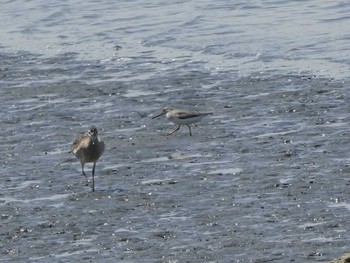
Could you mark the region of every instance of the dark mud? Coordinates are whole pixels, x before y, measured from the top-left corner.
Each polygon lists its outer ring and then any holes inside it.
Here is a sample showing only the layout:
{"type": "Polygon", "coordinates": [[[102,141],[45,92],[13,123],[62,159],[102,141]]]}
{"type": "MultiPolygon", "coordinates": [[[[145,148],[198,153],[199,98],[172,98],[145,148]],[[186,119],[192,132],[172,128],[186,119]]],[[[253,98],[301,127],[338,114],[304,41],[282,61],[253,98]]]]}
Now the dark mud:
{"type": "MultiPolygon", "coordinates": [[[[254,74],[234,80],[231,72],[212,73],[197,63],[183,69],[177,67],[176,74],[169,69],[160,74],[144,78],[137,75],[138,70],[150,68],[163,62],[143,57],[143,62],[113,60],[105,64],[98,62],[77,60],[74,54],[65,54],[50,59],[30,54],[1,54],[1,156],[2,190],[0,194],[1,220],[1,262],[263,262],[323,262],[337,257],[349,249],[349,159],[347,155],[349,147],[349,99],[348,82],[314,76],[294,75],[254,74]],[[98,126],[100,137],[106,142],[106,150],[96,167],[96,193],[87,187],[78,162],[69,152],[72,141],[92,124],[98,126]],[[193,136],[189,138],[187,127],[182,128],[169,139],[165,135],[173,126],[164,118],[151,120],[151,115],[165,106],[172,106],[193,110],[215,112],[212,116],[205,118],[192,129],[193,136]],[[128,76],[127,81],[117,76],[128,76]]],[[[88,165],[86,171],[90,172],[92,167],[88,165]]]]}

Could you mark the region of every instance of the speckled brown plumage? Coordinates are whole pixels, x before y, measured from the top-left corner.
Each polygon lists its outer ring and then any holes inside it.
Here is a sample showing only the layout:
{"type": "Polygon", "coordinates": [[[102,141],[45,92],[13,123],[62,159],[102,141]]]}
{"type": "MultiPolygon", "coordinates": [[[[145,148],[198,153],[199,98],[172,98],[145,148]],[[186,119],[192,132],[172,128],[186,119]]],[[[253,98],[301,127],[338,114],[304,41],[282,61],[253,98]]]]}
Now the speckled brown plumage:
{"type": "Polygon", "coordinates": [[[87,178],[87,177],[84,171],[84,167],[85,163],[93,163],[92,176],[92,191],[95,191],[94,182],[94,176],[96,163],[103,153],[105,148],[105,145],[103,141],[99,141],[97,134],[98,134],[97,128],[93,126],[88,129],[88,133],[76,139],[73,143],[71,147],[71,151],[79,160],[81,164],[82,170],[83,175],[87,178]]]}

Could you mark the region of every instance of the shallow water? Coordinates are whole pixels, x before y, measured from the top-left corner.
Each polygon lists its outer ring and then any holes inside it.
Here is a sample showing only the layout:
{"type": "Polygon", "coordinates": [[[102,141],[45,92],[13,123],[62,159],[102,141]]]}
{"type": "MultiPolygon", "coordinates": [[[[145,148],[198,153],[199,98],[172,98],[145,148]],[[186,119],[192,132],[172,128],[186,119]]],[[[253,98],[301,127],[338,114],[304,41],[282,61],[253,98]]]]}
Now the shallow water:
{"type": "Polygon", "coordinates": [[[202,1],[146,4],[140,1],[113,2],[73,1],[51,4],[44,1],[23,1],[23,6],[8,0],[1,11],[5,23],[0,32],[2,50],[0,54],[1,149],[2,190],[0,196],[1,218],[1,262],[93,262],[323,262],[337,257],[349,250],[349,159],[346,155],[349,138],[348,128],[349,70],[347,36],[343,29],[348,23],[348,5],[340,1],[287,1],[234,3],[202,1]],[[69,152],[72,141],[93,123],[108,147],[96,167],[96,193],[87,187],[78,162],[69,152]],[[193,137],[189,137],[187,127],[183,127],[169,139],[164,135],[173,128],[165,118],[151,119],[165,105],[194,110],[215,112],[192,128],[193,137]]]}

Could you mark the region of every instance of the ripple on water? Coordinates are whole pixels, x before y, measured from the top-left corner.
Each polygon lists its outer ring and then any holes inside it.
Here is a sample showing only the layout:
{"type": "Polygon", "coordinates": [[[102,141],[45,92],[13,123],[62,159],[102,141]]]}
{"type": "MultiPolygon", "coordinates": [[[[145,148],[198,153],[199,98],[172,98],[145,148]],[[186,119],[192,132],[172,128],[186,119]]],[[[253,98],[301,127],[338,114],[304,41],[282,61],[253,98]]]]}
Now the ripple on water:
{"type": "Polygon", "coordinates": [[[5,203],[21,203],[34,205],[43,204],[50,206],[56,207],[60,207],[64,205],[64,201],[71,195],[69,194],[58,194],[54,195],[51,195],[46,197],[42,197],[29,199],[22,199],[24,198],[19,199],[12,197],[8,197],[0,198],[0,201],[2,201],[5,203]],[[60,199],[61,201],[62,202],[58,203],[57,203],[60,199]]]}
{"type": "Polygon", "coordinates": [[[243,169],[239,168],[223,168],[219,169],[214,169],[209,171],[208,174],[230,174],[235,175],[240,173],[243,172],[243,169]]]}

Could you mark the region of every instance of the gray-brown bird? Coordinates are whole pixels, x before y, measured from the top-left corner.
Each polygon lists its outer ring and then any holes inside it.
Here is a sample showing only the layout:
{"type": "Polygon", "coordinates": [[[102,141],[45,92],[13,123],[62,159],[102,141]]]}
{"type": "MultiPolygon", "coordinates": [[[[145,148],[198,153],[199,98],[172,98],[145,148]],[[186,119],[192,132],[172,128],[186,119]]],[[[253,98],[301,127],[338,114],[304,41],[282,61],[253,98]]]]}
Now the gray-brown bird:
{"type": "Polygon", "coordinates": [[[105,145],[103,141],[99,141],[97,128],[95,126],[91,126],[88,130],[88,133],[76,139],[73,143],[71,147],[71,152],[80,160],[83,175],[87,178],[87,176],[84,171],[84,167],[85,163],[93,163],[92,176],[92,191],[95,191],[95,184],[94,179],[96,162],[100,158],[104,151],[105,145]]]}

